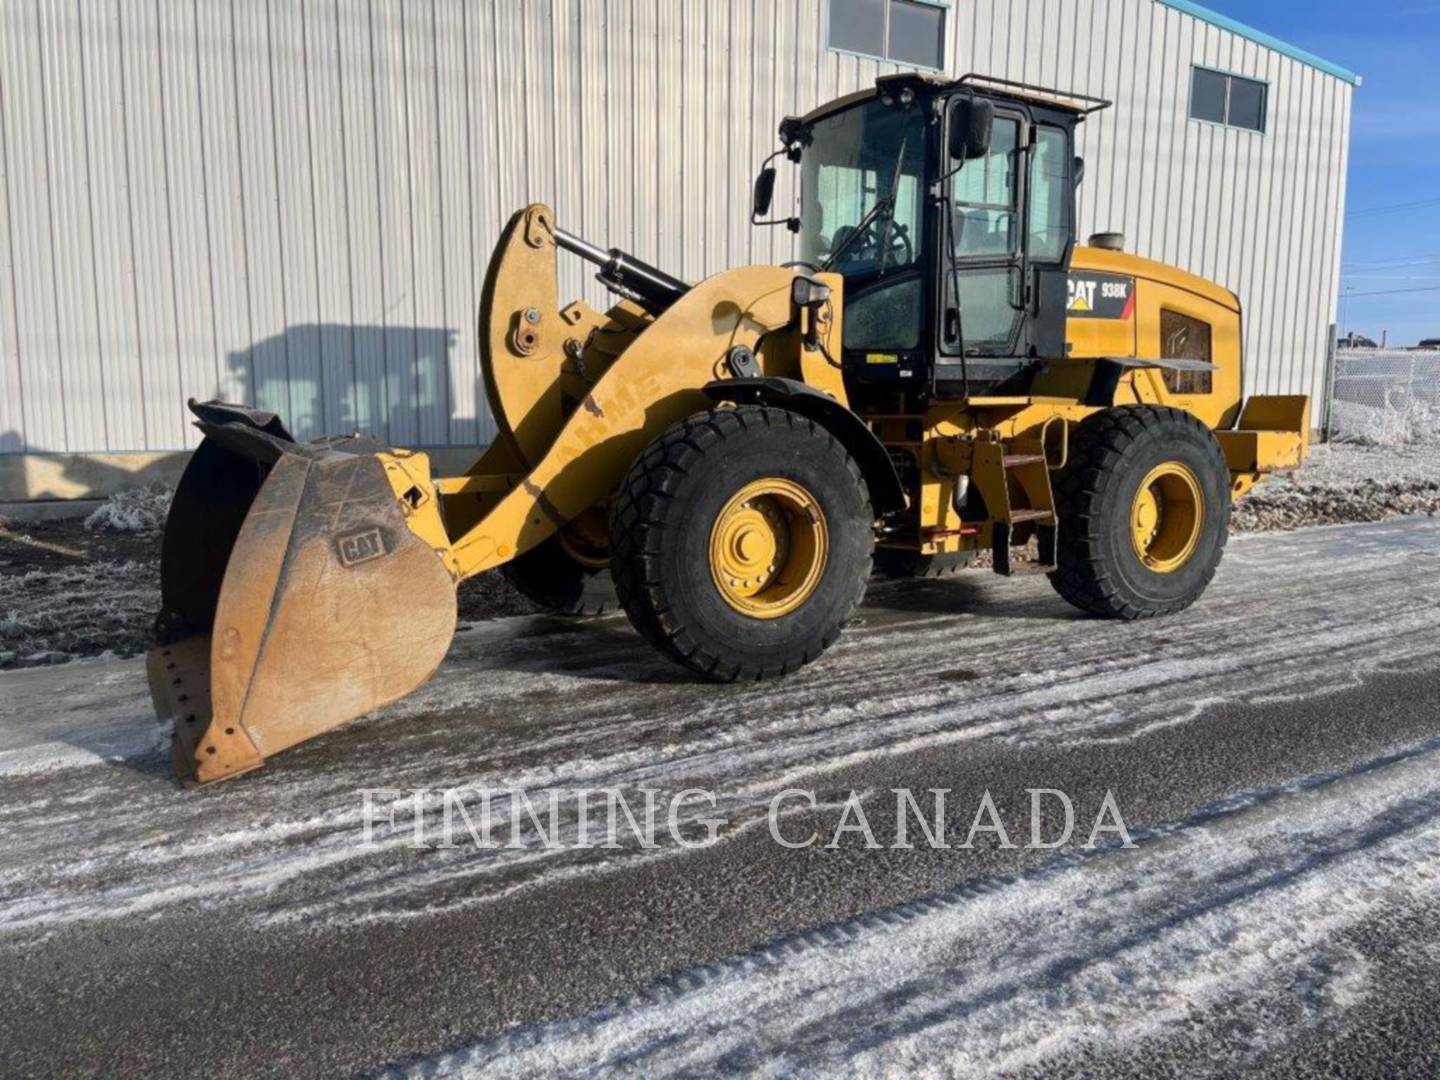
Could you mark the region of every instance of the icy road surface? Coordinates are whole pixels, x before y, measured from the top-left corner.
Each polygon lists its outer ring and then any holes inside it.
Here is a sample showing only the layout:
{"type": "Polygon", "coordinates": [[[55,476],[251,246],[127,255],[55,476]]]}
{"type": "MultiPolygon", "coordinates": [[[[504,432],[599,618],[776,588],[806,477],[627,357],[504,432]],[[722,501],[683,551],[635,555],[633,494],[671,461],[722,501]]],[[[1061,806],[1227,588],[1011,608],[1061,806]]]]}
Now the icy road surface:
{"type": "MultiPolygon", "coordinates": [[[[0,1074],[328,1075],[393,1070],[483,1076],[558,1073],[1163,1074],[1213,1071],[1434,1073],[1440,1062],[1440,602],[1440,522],[1415,520],[1237,538],[1208,597],[1186,617],[1135,626],[1078,618],[1037,578],[876,584],[856,623],[825,661],[779,685],[727,688],[697,685],[650,652],[622,621],[500,620],[463,631],[437,679],[407,701],[278,758],[261,773],[199,792],[175,790],[138,661],[88,662],[0,675],[0,1074]],[[602,848],[411,849],[408,810],[364,845],[361,790],[455,787],[555,791],[564,811],[578,788],[713,789],[718,803],[682,809],[681,832],[724,818],[716,845],[602,848]],[[1029,838],[1029,788],[1064,789],[1076,800],[1077,838],[1060,851],[1009,850],[984,837],[973,850],[867,850],[858,835],[826,850],[846,794],[858,791],[881,843],[894,842],[894,787],[950,789],[950,832],[961,842],[987,789],[1016,842],[1029,838]],[[785,788],[815,789],[821,807],[785,818],[790,836],[819,831],[822,844],[792,852],[771,841],[765,808],[785,788]],[[1082,848],[1107,790],[1123,814],[1135,846],[1082,848]]],[[[429,801],[421,826],[438,829],[442,804],[429,801]]]]}

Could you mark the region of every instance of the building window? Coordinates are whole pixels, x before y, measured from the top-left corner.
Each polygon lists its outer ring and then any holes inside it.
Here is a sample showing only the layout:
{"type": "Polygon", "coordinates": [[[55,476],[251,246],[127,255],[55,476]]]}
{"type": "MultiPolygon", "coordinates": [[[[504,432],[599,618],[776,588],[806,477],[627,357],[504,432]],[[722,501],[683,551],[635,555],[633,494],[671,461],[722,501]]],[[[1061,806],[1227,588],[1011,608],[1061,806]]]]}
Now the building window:
{"type": "Polygon", "coordinates": [[[917,67],[940,69],[944,68],[946,8],[934,0],[830,0],[828,42],[830,48],[917,67]]]}
{"type": "Polygon", "coordinates": [[[1195,119],[1258,132],[1265,132],[1268,100],[1268,86],[1261,82],[1196,66],[1193,71],[1190,117],[1195,119]]]}
{"type": "MultiPolygon", "coordinates": [[[[1162,360],[1189,360],[1212,363],[1212,333],[1210,324],[1173,311],[1161,308],[1162,360]]],[[[1162,370],[1163,380],[1169,392],[1178,395],[1210,394],[1213,390],[1213,372],[1209,370],[1177,370],[1166,368],[1162,370]]]]}

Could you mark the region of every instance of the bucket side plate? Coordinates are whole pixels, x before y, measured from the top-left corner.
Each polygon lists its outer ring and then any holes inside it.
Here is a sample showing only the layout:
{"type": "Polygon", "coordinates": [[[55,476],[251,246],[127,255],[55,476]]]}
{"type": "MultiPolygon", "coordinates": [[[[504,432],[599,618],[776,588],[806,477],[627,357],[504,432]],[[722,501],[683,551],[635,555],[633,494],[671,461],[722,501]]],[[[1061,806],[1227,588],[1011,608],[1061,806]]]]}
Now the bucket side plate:
{"type": "Polygon", "coordinates": [[[250,506],[226,564],[211,632],[152,649],[149,666],[157,712],[175,722],[174,756],[180,778],[203,784],[256,768],[269,755],[341,725],[414,690],[438,668],[453,635],[456,618],[454,582],[441,554],[412,532],[381,461],[373,455],[306,449],[278,457],[250,506]]]}

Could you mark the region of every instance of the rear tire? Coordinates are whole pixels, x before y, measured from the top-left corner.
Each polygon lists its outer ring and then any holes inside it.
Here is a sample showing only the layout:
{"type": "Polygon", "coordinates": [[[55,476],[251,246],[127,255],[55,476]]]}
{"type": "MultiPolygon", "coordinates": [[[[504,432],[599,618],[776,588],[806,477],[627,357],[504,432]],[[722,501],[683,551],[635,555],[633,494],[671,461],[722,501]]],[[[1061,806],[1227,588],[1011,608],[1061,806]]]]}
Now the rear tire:
{"type": "Polygon", "coordinates": [[[1228,467],[1214,434],[1193,415],[1177,409],[1151,406],[1129,406],[1109,409],[1084,420],[1071,438],[1070,461],[1055,485],[1058,511],[1057,568],[1049,577],[1058,594],[1080,610],[1102,617],[1135,620],[1176,613],[1190,607],[1208,587],[1222,558],[1228,537],[1231,508],[1228,467]]]}
{"type": "Polygon", "coordinates": [[[865,482],[849,453],[829,432],[812,421],[782,409],[749,405],[699,413],[665,431],[636,461],[619,492],[612,521],[612,568],[619,598],[637,631],[659,650],[688,669],[716,681],[754,681],[788,674],[819,657],[838,637],[863,595],[871,568],[874,519],[865,482]]]}
{"type": "Polygon", "coordinates": [[[573,616],[598,616],[619,606],[608,566],[591,567],[580,563],[567,552],[558,537],[552,537],[502,566],[502,573],[517,591],[550,614],[573,616]]]}

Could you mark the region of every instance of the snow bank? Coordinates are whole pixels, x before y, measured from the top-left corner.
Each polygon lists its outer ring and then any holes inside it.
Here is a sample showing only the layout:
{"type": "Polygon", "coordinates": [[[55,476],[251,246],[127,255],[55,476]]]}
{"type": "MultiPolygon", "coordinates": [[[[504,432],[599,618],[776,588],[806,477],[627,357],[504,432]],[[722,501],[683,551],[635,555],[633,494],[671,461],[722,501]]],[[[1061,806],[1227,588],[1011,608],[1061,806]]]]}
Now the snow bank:
{"type": "Polygon", "coordinates": [[[1332,406],[1332,428],[1335,438],[1352,444],[1369,446],[1440,445],[1440,406],[1420,399],[1384,405],[1371,405],[1337,399],[1332,406]]]}
{"type": "Polygon", "coordinates": [[[1344,350],[1337,353],[1330,429],[1335,440],[1369,446],[1440,445],[1440,352],[1397,350],[1344,350]]]}
{"type": "Polygon", "coordinates": [[[113,495],[85,519],[84,525],[87,530],[99,529],[123,532],[148,532],[163,528],[174,491],[162,485],[148,485],[143,487],[120,492],[113,495]]]}

